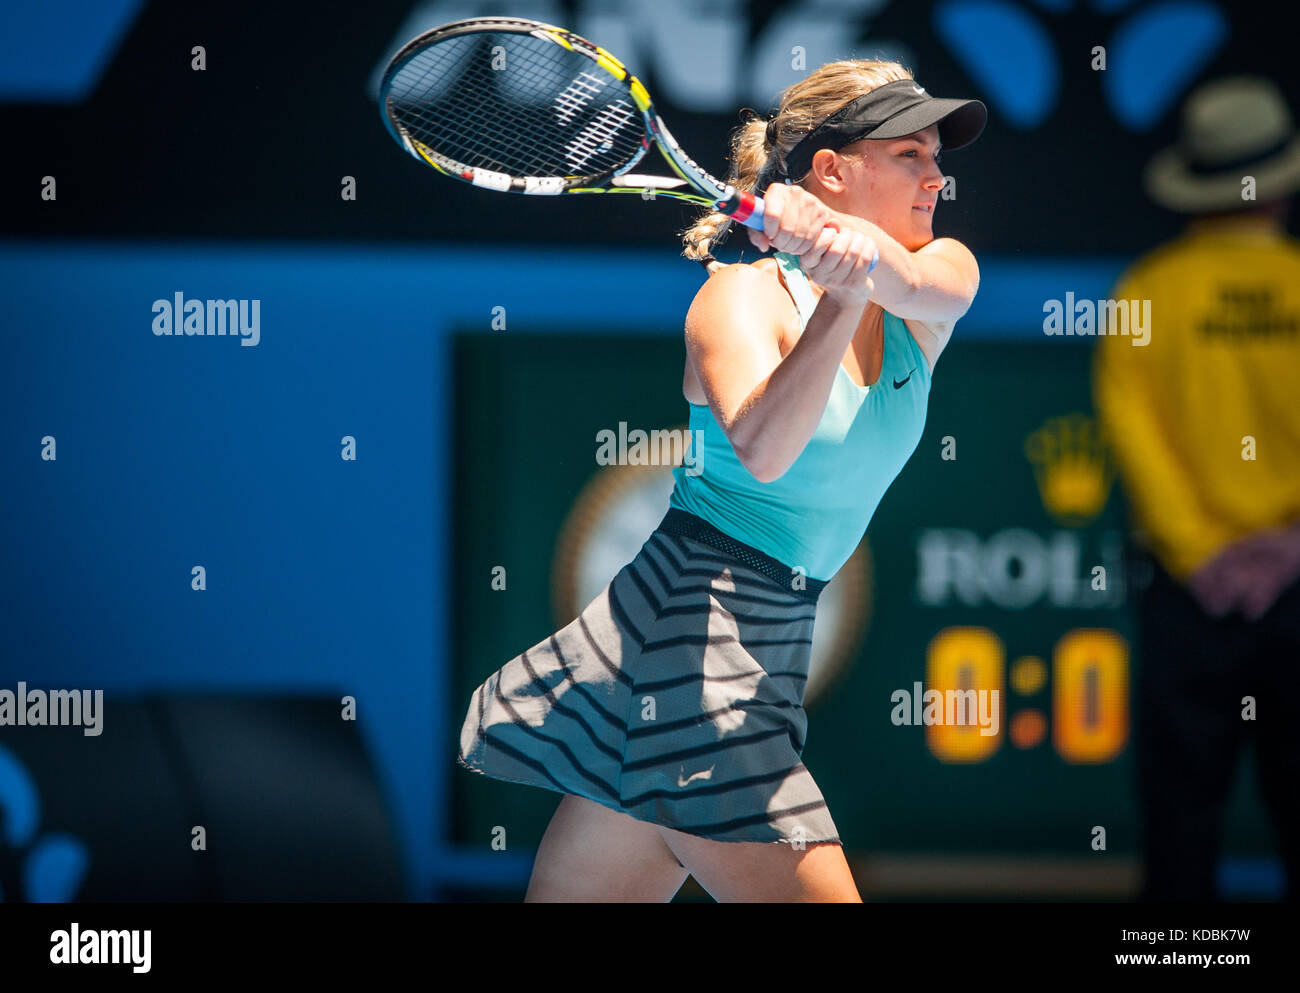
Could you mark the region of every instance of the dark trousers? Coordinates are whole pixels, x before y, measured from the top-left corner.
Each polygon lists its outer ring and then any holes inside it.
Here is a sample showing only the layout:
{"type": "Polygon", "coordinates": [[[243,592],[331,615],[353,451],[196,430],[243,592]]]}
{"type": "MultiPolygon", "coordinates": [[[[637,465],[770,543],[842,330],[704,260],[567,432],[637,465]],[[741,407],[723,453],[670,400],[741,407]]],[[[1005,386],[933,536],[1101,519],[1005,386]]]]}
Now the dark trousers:
{"type": "Polygon", "coordinates": [[[1252,624],[1235,612],[1219,620],[1206,615],[1190,593],[1147,554],[1132,551],[1139,623],[1135,737],[1146,871],[1142,901],[1207,901],[1219,898],[1214,885],[1215,867],[1220,853],[1223,820],[1242,746],[1249,739],[1255,744],[1259,785],[1288,877],[1285,899],[1294,901],[1300,893],[1300,581],[1284,591],[1267,614],[1252,624]],[[1254,720],[1243,719],[1244,696],[1255,699],[1254,720]]]}

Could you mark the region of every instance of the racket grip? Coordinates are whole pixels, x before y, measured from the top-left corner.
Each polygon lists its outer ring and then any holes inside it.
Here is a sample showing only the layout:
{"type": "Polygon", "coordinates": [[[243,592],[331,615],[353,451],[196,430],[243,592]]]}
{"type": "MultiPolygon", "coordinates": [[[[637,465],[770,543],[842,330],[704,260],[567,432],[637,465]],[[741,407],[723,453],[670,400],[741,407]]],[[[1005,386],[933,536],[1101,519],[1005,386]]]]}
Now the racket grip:
{"type": "Polygon", "coordinates": [[[738,206],[730,214],[732,219],[752,229],[762,231],[765,215],[763,198],[754,194],[743,191],[737,191],[738,206]]]}
{"type": "MultiPolygon", "coordinates": [[[[731,213],[731,217],[736,221],[752,229],[762,231],[765,215],[763,198],[744,191],[738,191],[739,206],[731,213]]],[[[879,261],[879,253],[877,245],[874,249],[872,260],[867,271],[867,275],[871,274],[877,266],[879,261]]],[[[831,224],[826,226],[839,231],[838,225],[831,224]]]]}

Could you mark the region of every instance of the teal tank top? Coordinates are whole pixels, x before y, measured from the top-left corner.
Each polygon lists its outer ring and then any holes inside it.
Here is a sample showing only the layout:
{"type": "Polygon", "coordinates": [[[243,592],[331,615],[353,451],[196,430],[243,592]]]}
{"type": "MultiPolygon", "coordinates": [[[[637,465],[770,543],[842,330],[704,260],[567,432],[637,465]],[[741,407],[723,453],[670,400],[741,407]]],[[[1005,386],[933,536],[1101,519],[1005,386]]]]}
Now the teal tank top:
{"type": "MultiPolygon", "coordinates": [[[[840,364],[822,418],[805,448],[785,474],[769,483],[758,482],[740,462],[708,405],[689,403],[690,448],[695,468],[675,467],[670,506],[696,515],[731,536],[822,582],[831,579],[857,548],[880,501],[919,443],[925,422],[931,378],[928,361],[901,318],[886,312],[883,319],[884,349],[880,378],[871,387],[859,387],[840,364]]],[[[801,327],[806,327],[817,301],[797,256],[777,251],[776,257],[799,312],[801,327]]]]}

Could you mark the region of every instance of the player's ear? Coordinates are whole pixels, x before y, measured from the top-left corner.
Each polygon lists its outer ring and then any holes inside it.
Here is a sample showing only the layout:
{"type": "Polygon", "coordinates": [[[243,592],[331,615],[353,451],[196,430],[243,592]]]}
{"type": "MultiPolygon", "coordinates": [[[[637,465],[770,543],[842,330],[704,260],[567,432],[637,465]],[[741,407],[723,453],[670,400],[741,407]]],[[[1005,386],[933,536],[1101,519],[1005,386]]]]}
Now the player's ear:
{"type": "Polygon", "coordinates": [[[819,183],[829,192],[840,193],[845,190],[846,185],[842,170],[842,160],[836,152],[830,149],[819,149],[813,156],[810,174],[816,177],[819,183]]]}

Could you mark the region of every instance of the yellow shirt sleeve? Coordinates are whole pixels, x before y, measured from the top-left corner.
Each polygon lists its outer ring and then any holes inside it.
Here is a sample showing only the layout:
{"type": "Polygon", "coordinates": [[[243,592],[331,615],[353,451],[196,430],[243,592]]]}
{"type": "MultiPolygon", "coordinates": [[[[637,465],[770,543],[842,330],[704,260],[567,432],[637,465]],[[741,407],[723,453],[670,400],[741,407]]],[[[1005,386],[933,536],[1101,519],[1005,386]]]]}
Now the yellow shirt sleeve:
{"type": "MultiPolygon", "coordinates": [[[[1159,392],[1160,374],[1155,365],[1160,355],[1151,351],[1153,345],[1135,346],[1129,336],[1099,333],[1093,357],[1092,382],[1094,405],[1102,428],[1115,456],[1121,481],[1132,508],[1136,526],[1147,533],[1149,548],[1173,577],[1183,582],[1233,537],[1227,528],[1208,514],[1198,499],[1196,481],[1180,455],[1180,446],[1190,440],[1168,429],[1168,411],[1162,409],[1159,392]]],[[[1155,300],[1159,287],[1143,280],[1139,274],[1126,273],[1111,294],[1111,299],[1155,300]]],[[[1169,314],[1170,297],[1155,303],[1154,312],[1169,314]]],[[[1167,340],[1163,330],[1152,338],[1167,340]]]]}

